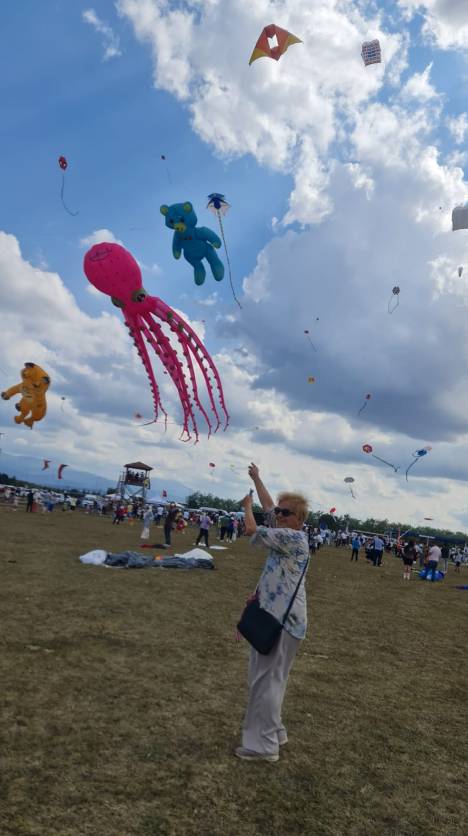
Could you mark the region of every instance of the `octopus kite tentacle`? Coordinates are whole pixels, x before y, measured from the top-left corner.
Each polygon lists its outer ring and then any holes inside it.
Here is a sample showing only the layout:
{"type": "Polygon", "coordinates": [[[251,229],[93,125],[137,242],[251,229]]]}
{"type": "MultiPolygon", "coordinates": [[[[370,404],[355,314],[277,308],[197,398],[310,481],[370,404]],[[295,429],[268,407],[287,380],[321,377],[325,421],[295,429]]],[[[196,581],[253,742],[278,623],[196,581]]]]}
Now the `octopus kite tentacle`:
{"type": "Polygon", "coordinates": [[[217,368],[203,344],[194,331],[183,318],[158,297],[150,297],[142,285],[140,268],[133,256],[120,245],[113,243],[102,243],[94,246],[85,254],[84,267],[87,278],[96,288],[110,296],[114,304],[122,310],[126,326],[129,330],[148,376],[153,396],[155,422],[161,410],[167,422],[167,414],[162,405],[159,391],[147,346],[152,348],[161,360],[177,389],[183,412],[183,425],[182,436],[187,435],[186,441],[190,440],[192,430],[198,442],[197,410],[207,422],[209,436],[213,428],[210,418],[200,399],[196,371],[198,367],[203,379],[211,408],[216,420],[215,433],[221,425],[220,412],[225,413],[224,430],[229,424],[229,415],[226,408],[221,380],[217,368]],[[163,322],[177,338],[177,347],[172,344],[170,338],[161,328],[163,322]],[[179,345],[185,361],[177,351],[179,345]],[[215,386],[219,392],[216,399],[215,386]]]}
{"type": "Polygon", "coordinates": [[[140,326],[137,319],[131,318],[126,318],[125,322],[133,339],[134,344],[146,370],[153,396],[154,414],[154,421],[157,421],[160,410],[167,420],[167,414],[163,407],[160,396],[159,388],[152,369],[148,351],[140,333],[140,326]]]}
{"type": "Polygon", "coordinates": [[[158,333],[159,326],[151,321],[144,318],[145,323],[149,323],[143,326],[143,332],[148,342],[160,357],[163,364],[167,370],[177,389],[184,413],[183,433],[187,433],[189,440],[191,436],[189,426],[189,421],[191,421],[193,431],[198,442],[198,429],[196,419],[190,401],[190,397],[180,362],[168,339],[162,332],[158,333]]]}
{"type": "MultiPolygon", "coordinates": [[[[193,364],[189,352],[184,343],[177,334],[183,353],[186,358],[192,389],[192,396],[195,404],[205,419],[208,427],[208,438],[211,434],[212,428],[209,417],[199,399],[198,389],[193,364]]],[[[162,330],[161,326],[149,315],[143,317],[160,343],[166,343],[170,352],[172,353],[173,361],[178,367],[184,379],[183,369],[176,351],[172,347],[171,343],[162,330]]],[[[187,391],[187,397],[190,405],[190,396],[187,391]]],[[[217,430],[220,424],[219,419],[216,428],[217,430]]],[[[191,405],[190,410],[193,416],[191,405]]],[[[185,379],[184,380],[184,386],[186,386],[185,379]]]]}
{"type": "Polygon", "coordinates": [[[221,380],[217,368],[203,344],[195,332],[188,323],[184,322],[170,307],[160,299],[154,297],[151,301],[155,304],[153,309],[160,319],[167,321],[172,330],[177,336],[182,345],[186,344],[188,348],[192,351],[202,372],[206,385],[212,408],[219,422],[219,415],[213,397],[211,381],[207,370],[203,364],[204,360],[207,364],[209,370],[212,374],[218,390],[220,406],[225,416],[225,424],[224,429],[227,429],[229,422],[229,417],[225,403],[221,380]],[[188,339],[181,337],[184,330],[187,333],[188,339]],[[178,330],[179,324],[183,330],[178,330]],[[193,348],[190,341],[191,339],[194,344],[193,348]],[[196,353],[200,351],[201,357],[196,353]]]}

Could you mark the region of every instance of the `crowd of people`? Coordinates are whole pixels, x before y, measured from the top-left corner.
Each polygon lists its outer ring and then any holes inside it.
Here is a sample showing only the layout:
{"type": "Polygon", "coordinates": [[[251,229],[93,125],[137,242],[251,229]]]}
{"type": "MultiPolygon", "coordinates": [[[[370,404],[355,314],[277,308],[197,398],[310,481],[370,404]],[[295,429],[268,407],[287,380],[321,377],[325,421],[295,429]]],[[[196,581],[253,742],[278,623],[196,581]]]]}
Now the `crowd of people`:
{"type": "MultiPolygon", "coordinates": [[[[141,496],[126,500],[103,496],[92,499],[65,494],[61,495],[53,491],[5,486],[0,489],[0,496],[15,512],[25,503],[26,512],[40,511],[51,514],[57,506],[63,511],[80,509],[86,513],[112,516],[113,524],[119,525],[125,521],[131,525],[139,521],[143,524],[141,540],[149,539],[152,524],[163,528],[165,545],[170,546],[173,531],[181,531],[187,528],[199,528],[194,545],[202,543],[208,548],[210,534],[220,541],[231,543],[245,534],[245,523],[242,514],[215,510],[188,509],[174,503],[154,505],[145,503],[141,496]]],[[[351,550],[350,561],[356,563],[361,555],[376,568],[382,566],[384,554],[392,554],[402,559],[404,579],[410,579],[413,566],[417,566],[435,581],[438,570],[446,574],[450,564],[454,566],[455,573],[460,574],[462,566],[468,563],[468,545],[462,544],[450,547],[447,543],[430,542],[428,537],[421,542],[382,535],[340,530],[320,529],[304,522],[303,530],[308,539],[310,552],[315,553],[323,546],[330,545],[351,550]]]]}

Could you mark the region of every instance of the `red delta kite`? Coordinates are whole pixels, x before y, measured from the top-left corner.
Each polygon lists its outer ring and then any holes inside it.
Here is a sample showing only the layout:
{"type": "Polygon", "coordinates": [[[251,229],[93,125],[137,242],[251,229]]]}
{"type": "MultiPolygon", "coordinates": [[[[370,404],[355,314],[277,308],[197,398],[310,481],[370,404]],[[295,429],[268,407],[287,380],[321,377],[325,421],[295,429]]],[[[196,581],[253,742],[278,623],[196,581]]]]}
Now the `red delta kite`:
{"type": "Polygon", "coordinates": [[[259,58],[264,57],[269,57],[277,61],[287,50],[290,45],[303,42],[291,33],[273,24],[264,28],[257,42],[250,58],[249,65],[259,58]]]}

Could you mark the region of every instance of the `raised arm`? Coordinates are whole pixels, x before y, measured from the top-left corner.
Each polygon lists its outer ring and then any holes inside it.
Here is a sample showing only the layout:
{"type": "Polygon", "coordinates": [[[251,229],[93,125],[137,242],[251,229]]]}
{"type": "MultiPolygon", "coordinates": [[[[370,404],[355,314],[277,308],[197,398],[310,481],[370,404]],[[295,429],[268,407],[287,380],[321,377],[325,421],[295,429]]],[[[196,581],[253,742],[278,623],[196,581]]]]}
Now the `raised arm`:
{"type": "Polygon", "coordinates": [[[257,525],[253,513],[252,509],[253,503],[252,494],[248,494],[242,501],[241,504],[244,509],[244,515],[245,534],[249,536],[253,535],[257,529],[257,525]]]}
{"type": "Polygon", "coordinates": [[[274,506],[274,503],[272,498],[262,481],[260,477],[258,467],[252,462],[248,469],[249,475],[254,483],[257,493],[260,502],[264,511],[271,511],[274,506]]]}

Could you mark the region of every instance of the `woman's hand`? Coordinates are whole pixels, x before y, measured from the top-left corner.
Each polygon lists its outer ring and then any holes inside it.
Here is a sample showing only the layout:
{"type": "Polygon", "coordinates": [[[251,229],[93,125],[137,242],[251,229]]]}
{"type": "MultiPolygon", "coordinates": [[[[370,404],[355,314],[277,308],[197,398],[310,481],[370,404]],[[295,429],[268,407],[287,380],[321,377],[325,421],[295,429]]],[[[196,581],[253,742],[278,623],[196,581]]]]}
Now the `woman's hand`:
{"type": "Polygon", "coordinates": [[[248,469],[249,476],[251,477],[254,482],[258,479],[259,479],[259,470],[258,466],[253,463],[251,463],[248,469]]]}
{"type": "Polygon", "coordinates": [[[252,494],[248,493],[241,501],[241,506],[245,509],[249,508],[251,511],[253,504],[253,499],[252,494]]]}

